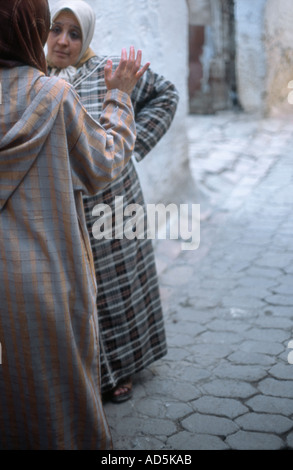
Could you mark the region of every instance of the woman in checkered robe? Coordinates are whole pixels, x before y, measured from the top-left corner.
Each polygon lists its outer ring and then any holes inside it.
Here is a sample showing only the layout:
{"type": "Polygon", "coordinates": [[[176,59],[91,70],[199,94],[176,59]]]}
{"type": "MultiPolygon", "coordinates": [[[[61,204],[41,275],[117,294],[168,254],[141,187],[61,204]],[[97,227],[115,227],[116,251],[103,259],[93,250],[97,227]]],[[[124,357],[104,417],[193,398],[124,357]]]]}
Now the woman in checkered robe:
{"type": "MultiPolygon", "coordinates": [[[[84,209],[93,252],[98,290],[97,301],[101,355],[102,393],[111,391],[112,400],[116,400],[113,392],[131,376],[165,355],[167,350],[163,317],[152,241],[147,238],[147,226],[145,204],[139,179],[133,162],[131,160],[120,176],[96,196],[84,198],[84,209]],[[124,209],[132,203],[138,204],[144,208],[144,228],[143,238],[118,237],[115,233],[115,212],[124,213],[124,209]],[[95,233],[94,226],[98,221],[99,209],[105,204],[110,208],[109,221],[113,228],[112,234],[108,233],[107,238],[98,239],[101,233],[95,233]]],[[[179,98],[175,86],[169,81],[148,69],[136,86],[131,97],[136,117],[137,137],[134,154],[137,161],[142,160],[164,135],[168,129],[174,116],[179,98]]],[[[98,120],[102,109],[102,105],[107,90],[104,79],[104,70],[108,57],[97,56],[89,47],[70,80],[79,95],[84,106],[94,119],[98,120]]],[[[53,24],[61,10],[66,7],[72,10],[82,27],[83,19],[71,2],[63,1],[51,12],[53,24]]],[[[49,61],[49,73],[57,75],[65,71],[56,69],[49,61]]],[[[119,58],[111,57],[114,70],[119,62],[119,58]]]]}

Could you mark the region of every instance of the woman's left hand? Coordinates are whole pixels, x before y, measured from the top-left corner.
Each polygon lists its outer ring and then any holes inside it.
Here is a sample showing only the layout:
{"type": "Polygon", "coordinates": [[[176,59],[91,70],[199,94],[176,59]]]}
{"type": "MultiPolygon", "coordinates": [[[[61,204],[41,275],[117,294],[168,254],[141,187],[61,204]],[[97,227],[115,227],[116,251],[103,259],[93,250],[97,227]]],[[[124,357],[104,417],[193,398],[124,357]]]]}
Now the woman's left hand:
{"type": "Polygon", "coordinates": [[[137,55],[135,58],[135,50],[133,46],[130,46],[129,58],[127,58],[127,52],[125,48],[123,48],[121,54],[121,58],[118,66],[114,73],[112,73],[112,62],[110,59],[108,60],[104,70],[105,76],[105,82],[108,90],[117,88],[122,91],[131,94],[133,89],[137,82],[149,67],[151,63],[147,62],[141,69],[142,50],[137,50],[137,55]]]}

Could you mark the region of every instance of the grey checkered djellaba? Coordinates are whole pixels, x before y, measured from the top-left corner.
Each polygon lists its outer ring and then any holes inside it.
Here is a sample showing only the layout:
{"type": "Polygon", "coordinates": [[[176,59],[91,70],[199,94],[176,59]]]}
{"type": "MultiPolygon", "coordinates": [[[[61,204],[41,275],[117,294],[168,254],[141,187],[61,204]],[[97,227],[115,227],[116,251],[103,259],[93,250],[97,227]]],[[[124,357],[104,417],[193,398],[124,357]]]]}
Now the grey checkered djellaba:
{"type": "MultiPolygon", "coordinates": [[[[93,234],[93,227],[97,219],[92,210],[99,204],[106,204],[111,210],[112,217],[115,218],[115,203],[118,196],[123,202],[123,213],[126,206],[133,203],[145,208],[141,185],[133,162],[130,161],[119,177],[94,197],[84,197],[84,205],[87,225],[90,236],[95,266],[95,270],[98,287],[97,304],[98,309],[102,387],[103,392],[113,388],[122,379],[139,371],[165,355],[167,351],[165,331],[152,241],[147,238],[146,210],[144,208],[144,237],[140,239],[115,238],[115,233],[108,239],[96,239],[93,234]]],[[[141,160],[156,144],[169,128],[175,113],[178,101],[178,93],[173,84],[149,69],[137,84],[131,96],[136,118],[137,137],[134,154],[137,161],[141,160]]],[[[98,119],[101,113],[106,90],[104,79],[104,68],[107,58],[95,56],[80,68],[73,84],[83,103],[94,119],[98,119]]],[[[118,65],[119,59],[112,57],[113,69],[118,65]]],[[[113,230],[116,222],[113,218],[113,230]]]]}

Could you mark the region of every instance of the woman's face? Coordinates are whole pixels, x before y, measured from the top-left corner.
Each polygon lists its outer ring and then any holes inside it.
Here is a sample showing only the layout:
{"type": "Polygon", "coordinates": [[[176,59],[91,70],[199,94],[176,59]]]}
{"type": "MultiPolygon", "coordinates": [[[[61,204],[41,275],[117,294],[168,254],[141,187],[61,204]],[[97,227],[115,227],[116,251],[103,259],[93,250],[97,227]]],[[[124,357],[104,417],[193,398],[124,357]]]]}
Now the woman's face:
{"type": "Polygon", "coordinates": [[[48,37],[47,46],[48,51],[47,54],[48,59],[56,68],[64,68],[70,65],[75,65],[82,49],[82,34],[80,26],[74,14],[69,11],[63,11],[58,15],[53,24],[48,37]]]}

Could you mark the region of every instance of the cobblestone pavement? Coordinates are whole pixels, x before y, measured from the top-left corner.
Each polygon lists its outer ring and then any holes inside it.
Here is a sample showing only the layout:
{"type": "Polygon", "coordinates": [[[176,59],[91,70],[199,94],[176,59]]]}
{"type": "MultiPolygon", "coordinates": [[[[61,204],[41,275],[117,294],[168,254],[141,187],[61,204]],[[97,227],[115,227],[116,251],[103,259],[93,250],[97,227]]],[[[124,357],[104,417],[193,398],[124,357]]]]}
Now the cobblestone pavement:
{"type": "Polygon", "coordinates": [[[265,119],[240,113],[223,112],[213,116],[188,116],[190,151],[190,164],[198,199],[189,202],[201,204],[201,240],[198,250],[182,250],[180,240],[156,240],[155,246],[169,347],[168,355],[134,377],[134,395],[131,400],[122,404],[105,403],[105,408],[112,431],[114,448],[120,450],[210,450],[241,449],[276,450],[293,448],[293,365],[289,360],[289,341],[293,339],[293,233],[292,145],[293,141],[292,118],[282,117],[265,119]]]}

